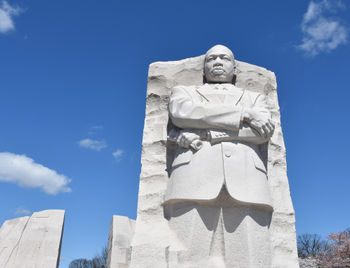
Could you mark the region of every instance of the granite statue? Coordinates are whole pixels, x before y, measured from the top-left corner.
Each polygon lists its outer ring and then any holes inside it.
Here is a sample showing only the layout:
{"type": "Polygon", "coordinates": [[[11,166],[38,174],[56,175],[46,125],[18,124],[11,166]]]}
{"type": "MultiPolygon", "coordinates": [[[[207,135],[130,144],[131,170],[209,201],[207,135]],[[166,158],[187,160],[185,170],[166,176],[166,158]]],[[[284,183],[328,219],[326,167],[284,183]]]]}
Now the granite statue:
{"type": "Polygon", "coordinates": [[[124,217],[113,217],[109,239],[109,259],[108,268],[167,268],[244,267],[298,268],[294,211],[289,190],[286,157],[278,103],[276,78],[274,73],[264,68],[237,60],[228,48],[220,45],[212,48],[205,55],[176,61],[152,63],[149,68],[145,118],[142,144],[141,167],[137,213],[137,218],[135,222],[124,217]]]}
{"type": "Polygon", "coordinates": [[[180,243],[173,245],[179,256],[178,262],[184,267],[254,267],[270,267],[271,262],[269,228],[273,208],[267,180],[266,168],[260,155],[260,144],[267,143],[274,131],[274,125],[263,94],[250,92],[235,86],[235,61],[232,51],[220,44],[210,49],[206,54],[204,62],[204,86],[177,86],[172,89],[169,102],[169,116],[174,127],[170,129],[171,141],[176,140],[178,145],[172,165],[169,181],[165,195],[165,216],[180,243]]]}

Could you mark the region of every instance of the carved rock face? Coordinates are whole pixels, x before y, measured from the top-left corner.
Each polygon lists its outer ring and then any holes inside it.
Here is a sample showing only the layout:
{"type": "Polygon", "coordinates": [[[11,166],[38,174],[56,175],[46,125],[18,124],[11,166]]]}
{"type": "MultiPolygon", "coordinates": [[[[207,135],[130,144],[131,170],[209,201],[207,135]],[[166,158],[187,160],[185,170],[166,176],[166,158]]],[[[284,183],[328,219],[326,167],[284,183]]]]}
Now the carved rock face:
{"type": "Polygon", "coordinates": [[[235,63],[233,54],[231,50],[224,46],[220,45],[217,45],[208,50],[205,57],[204,70],[205,77],[208,82],[223,83],[231,83],[234,75],[235,67],[235,63]]]}
{"type": "MultiPolygon", "coordinates": [[[[165,217],[163,204],[171,167],[174,148],[167,142],[168,128],[168,105],[171,89],[177,86],[203,86],[204,61],[205,55],[177,61],[151,63],[149,70],[145,123],[143,135],[142,155],[141,159],[142,164],[139,193],[137,217],[135,232],[132,238],[130,264],[124,265],[125,259],[121,261],[125,267],[133,268],[144,267],[177,267],[178,258],[182,256],[171,250],[170,244],[178,241],[170,227],[168,221],[165,217]]],[[[272,246],[271,250],[272,260],[271,266],[254,265],[250,267],[293,268],[299,268],[297,255],[294,212],[291,200],[286,169],[286,155],[280,121],[280,116],[278,103],[276,77],[273,72],[261,67],[235,60],[236,87],[243,88],[247,91],[261,93],[266,96],[267,106],[276,125],[275,131],[268,145],[262,149],[263,160],[267,163],[268,181],[273,203],[274,210],[269,231],[272,246]]],[[[202,266],[195,263],[192,267],[218,267],[217,263],[208,263],[202,266]]],[[[225,50],[228,56],[232,52],[225,50]]],[[[183,248],[179,242],[178,249],[183,248]]],[[[241,265],[241,267],[249,267],[248,265],[241,265]]],[[[215,241],[213,248],[217,248],[215,241]]],[[[192,237],[188,232],[187,237],[192,237]]]]}

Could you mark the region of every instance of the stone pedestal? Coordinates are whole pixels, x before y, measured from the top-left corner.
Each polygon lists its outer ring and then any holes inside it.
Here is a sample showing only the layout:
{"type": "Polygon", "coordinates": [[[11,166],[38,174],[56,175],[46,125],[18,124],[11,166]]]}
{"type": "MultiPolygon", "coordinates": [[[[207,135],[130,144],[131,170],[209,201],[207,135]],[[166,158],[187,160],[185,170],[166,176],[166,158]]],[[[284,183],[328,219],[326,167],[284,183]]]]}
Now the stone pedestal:
{"type": "Polygon", "coordinates": [[[0,230],[0,267],[5,268],[57,268],[59,264],[60,253],[64,221],[65,210],[46,210],[44,211],[36,212],[31,216],[18,218],[6,221],[2,226],[0,230]]]}

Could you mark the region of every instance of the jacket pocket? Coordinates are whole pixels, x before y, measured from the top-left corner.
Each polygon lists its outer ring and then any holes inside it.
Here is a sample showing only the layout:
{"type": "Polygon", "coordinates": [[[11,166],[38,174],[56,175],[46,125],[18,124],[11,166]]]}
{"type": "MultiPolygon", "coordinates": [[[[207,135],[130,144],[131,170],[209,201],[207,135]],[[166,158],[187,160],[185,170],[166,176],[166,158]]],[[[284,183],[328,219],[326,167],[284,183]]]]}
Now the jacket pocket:
{"type": "Polygon", "coordinates": [[[182,148],[177,151],[173,162],[172,165],[173,168],[178,166],[186,164],[190,162],[192,158],[193,153],[192,150],[188,149],[187,149],[182,148]]]}
{"type": "Polygon", "coordinates": [[[265,173],[267,172],[266,169],[266,168],[263,162],[259,156],[254,152],[250,155],[252,155],[252,157],[254,164],[256,168],[257,169],[265,173]]]}

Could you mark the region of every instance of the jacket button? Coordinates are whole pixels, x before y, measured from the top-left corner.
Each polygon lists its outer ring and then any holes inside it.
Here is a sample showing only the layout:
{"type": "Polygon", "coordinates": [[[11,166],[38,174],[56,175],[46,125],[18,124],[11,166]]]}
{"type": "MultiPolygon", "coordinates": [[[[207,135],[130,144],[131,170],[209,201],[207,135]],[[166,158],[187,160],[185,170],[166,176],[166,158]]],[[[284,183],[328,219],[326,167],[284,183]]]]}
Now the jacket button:
{"type": "Polygon", "coordinates": [[[231,151],[225,151],[225,153],[224,153],[226,157],[230,157],[231,155],[231,151]]]}

